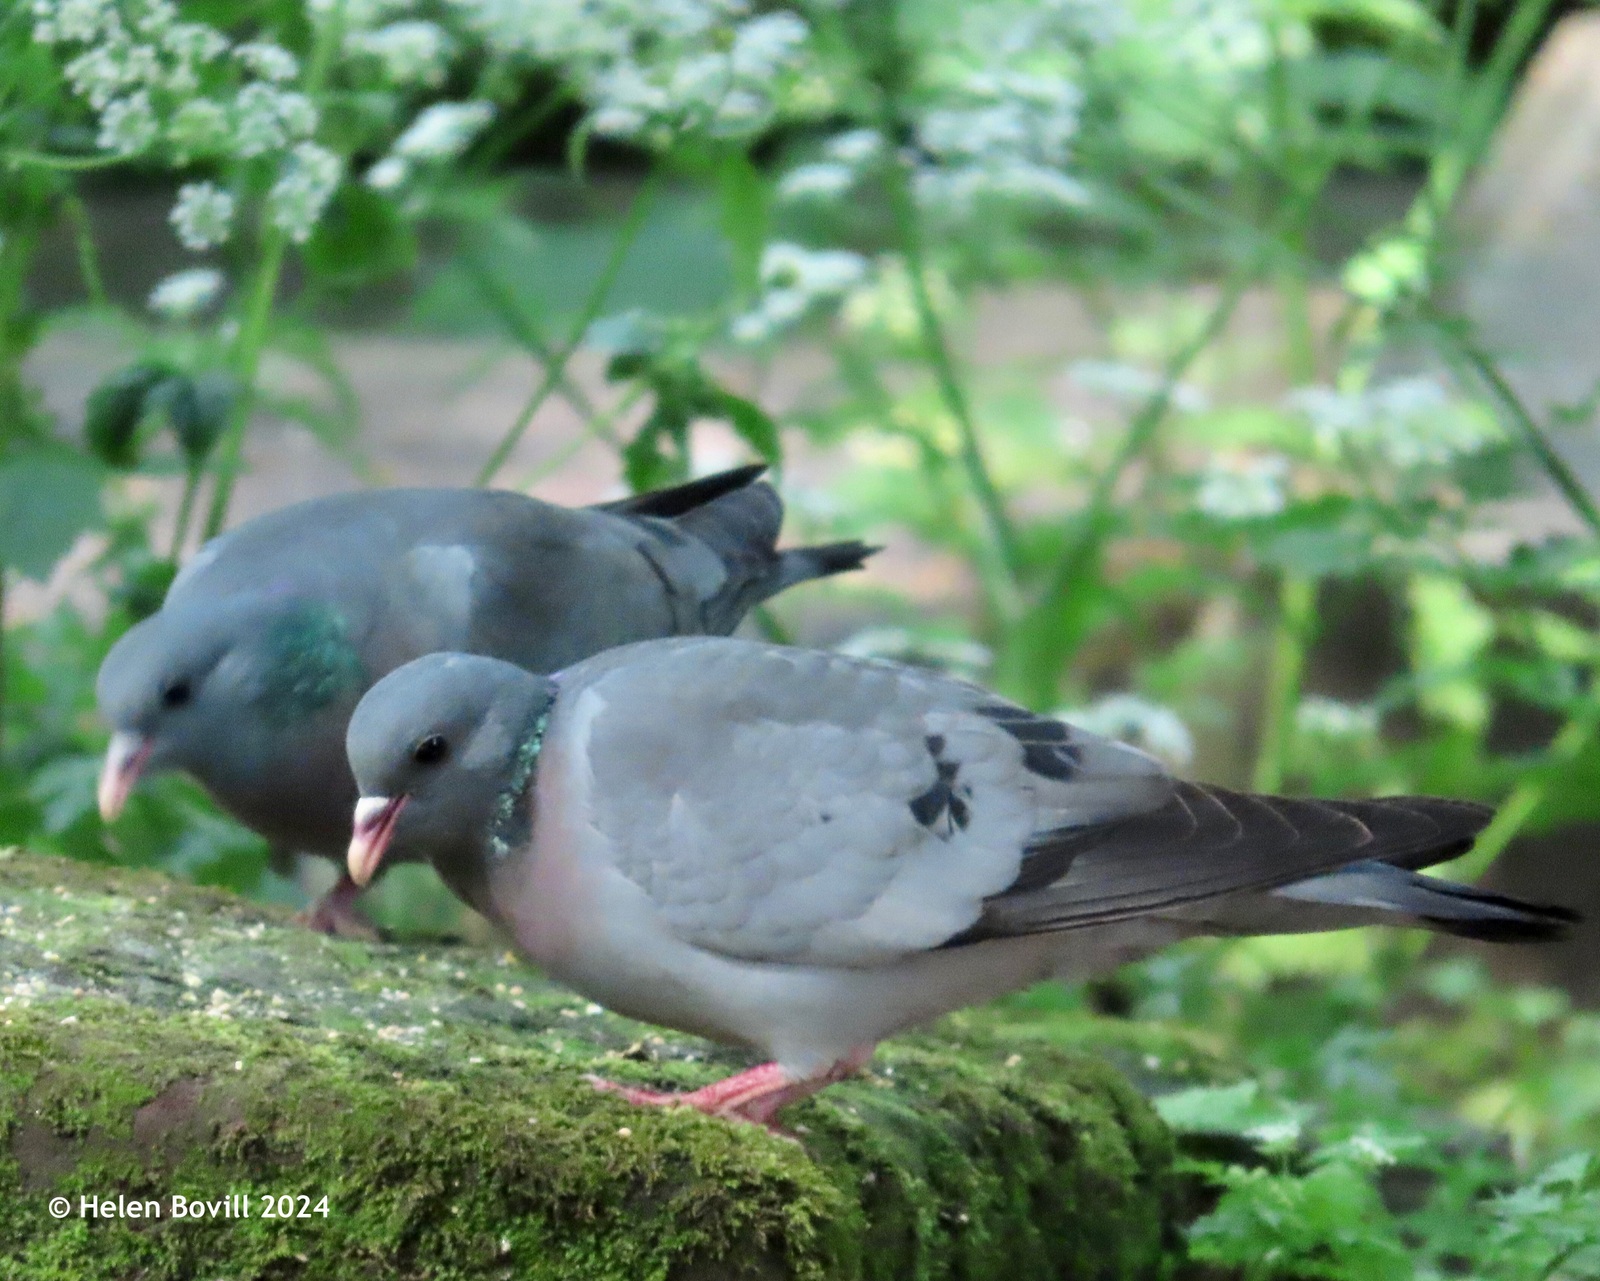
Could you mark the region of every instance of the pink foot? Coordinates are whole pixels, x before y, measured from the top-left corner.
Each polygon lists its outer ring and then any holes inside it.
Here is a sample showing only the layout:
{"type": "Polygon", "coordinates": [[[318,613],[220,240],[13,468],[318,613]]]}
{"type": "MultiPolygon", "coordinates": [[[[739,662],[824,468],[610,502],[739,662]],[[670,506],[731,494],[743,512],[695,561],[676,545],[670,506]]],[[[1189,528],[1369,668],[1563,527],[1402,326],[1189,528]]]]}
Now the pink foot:
{"type": "Polygon", "coordinates": [[[591,1075],[584,1077],[599,1091],[613,1093],[638,1106],[691,1107],[710,1115],[761,1125],[774,1130],[772,1119],[781,1109],[857,1072],[870,1058],[872,1046],[860,1048],[816,1076],[795,1078],[774,1062],[768,1062],[687,1093],[663,1092],[628,1086],[591,1075]]]}
{"type": "Polygon", "coordinates": [[[362,892],[346,871],[335,886],[307,910],[297,915],[296,921],[317,933],[366,941],[379,941],[380,935],[376,928],[357,912],[355,902],[362,892]]]}

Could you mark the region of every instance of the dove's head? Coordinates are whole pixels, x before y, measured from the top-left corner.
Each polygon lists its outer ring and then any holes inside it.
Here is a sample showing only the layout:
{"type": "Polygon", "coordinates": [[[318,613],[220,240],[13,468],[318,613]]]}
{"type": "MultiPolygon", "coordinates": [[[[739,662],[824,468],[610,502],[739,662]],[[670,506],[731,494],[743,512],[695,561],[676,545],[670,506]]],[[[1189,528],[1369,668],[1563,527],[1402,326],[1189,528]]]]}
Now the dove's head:
{"type": "Polygon", "coordinates": [[[534,777],[545,728],[557,689],[551,680],[494,658],[437,652],[401,666],[374,685],[357,706],[347,729],[346,748],[359,790],[347,867],[356,884],[366,884],[386,860],[429,860],[453,887],[478,881],[487,863],[527,843],[532,815],[526,795],[534,777]]]}
{"type": "Polygon", "coordinates": [[[100,812],[107,821],[117,816],[139,777],[163,769],[187,769],[223,799],[280,760],[309,717],[349,709],[365,683],[362,665],[341,615],[325,604],[280,596],[243,595],[218,602],[198,602],[165,608],[134,626],[113,647],[100,667],[95,690],[101,713],[113,731],[99,785],[100,812]]]}

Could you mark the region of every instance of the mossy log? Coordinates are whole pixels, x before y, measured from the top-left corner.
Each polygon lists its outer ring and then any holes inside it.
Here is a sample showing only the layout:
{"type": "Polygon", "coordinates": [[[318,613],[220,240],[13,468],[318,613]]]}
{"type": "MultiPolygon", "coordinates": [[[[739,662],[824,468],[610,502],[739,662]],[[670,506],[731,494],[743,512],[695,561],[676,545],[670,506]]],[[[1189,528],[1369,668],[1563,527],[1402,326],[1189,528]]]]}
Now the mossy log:
{"type": "Polygon", "coordinates": [[[0,864],[0,1278],[127,1281],[317,1278],[628,1278],[1138,1278],[1163,1276],[1176,1241],[1171,1139],[1138,1090],[1103,1059],[1059,1047],[980,1011],[883,1047],[867,1074],[787,1113],[794,1139],[684,1111],[637,1110],[584,1084],[585,1071],[671,1088],[700,1085],[743,1061],[707,1043],[626,1021],[540,980],[508,955],[460,945],[372,945],[314,937],[269,908],[167,878],[1,851],[0,864]],[[207,1218],[172,1217],[173,1196],[219,1204],[207,1218]],[[117,1202],[123,1214],[86,1214],[83,1199],[117,1202]],[[125,1213],[147,1201],[160,1215],[125,1213]]]}

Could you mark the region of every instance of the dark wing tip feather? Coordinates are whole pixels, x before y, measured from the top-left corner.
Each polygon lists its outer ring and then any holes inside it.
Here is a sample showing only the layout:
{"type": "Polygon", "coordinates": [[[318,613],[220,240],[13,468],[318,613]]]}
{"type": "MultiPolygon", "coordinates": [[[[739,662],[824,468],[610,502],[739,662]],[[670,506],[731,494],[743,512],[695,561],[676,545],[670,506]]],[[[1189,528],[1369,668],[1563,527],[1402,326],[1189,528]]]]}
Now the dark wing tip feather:
{"type": "Polygon", "coordinates": [[[682,516],[727,494],[746,488],[762,476],[767,470],[766,463],[755,463],[727,470],[678,485],[596,505],[594,509],[622,516],[643,516],[670,519],[682,516]]]}
{"type": "Polygon", "coordinates": [[[1429,797],[1397,797],[1363,801],[1327,801],[1250,794],[1179,782],[1166,806],[1114,822],[1040,833],[1025,852],[1021,871],[1014,886],[986,900],[982,917],[949,945],[1124,919],[1221,895],[1268,890],[1365,860],[1377,860],[1409,869],[1427,867],[1465,853],[1493,813],[1477,804],[1429,797]]]}
{"type": "Polygon", "coordinates": [[[1526,904],[1513,904],[1521,910],[1521,915],[1515,918],[1500,916],[1480,920],[1427,916],[1418,916],[1418,920],[1436,931],[1474,940],[1495,943],[1531,943],[1559,941],[1567,936],[1573,927],[1583,921],[1581,914],[1557,907],[1526,904]]]}
{"type": "Polygon", "coordinates": [[[1584,919],[1581,913],[1560,906],[1536,904],[1465,885],[1426,877],[1428,891],[1449,900],[1450,913],[1419,911],[1416,918],[1433,929],[1460,937],[1496,943],[1550,942],[1559,940],[1584,919]]]}

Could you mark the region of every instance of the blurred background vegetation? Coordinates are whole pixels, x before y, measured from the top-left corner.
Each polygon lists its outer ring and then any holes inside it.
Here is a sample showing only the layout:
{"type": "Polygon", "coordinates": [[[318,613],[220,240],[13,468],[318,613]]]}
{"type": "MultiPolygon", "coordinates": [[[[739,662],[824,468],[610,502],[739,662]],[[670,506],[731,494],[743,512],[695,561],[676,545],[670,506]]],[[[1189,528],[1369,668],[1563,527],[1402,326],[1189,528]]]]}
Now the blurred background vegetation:
{"type": "MultiPolygon", "coordinates": [[[[1331,795],[1427,790],[1502,806],[1484,841],[1447,873],[1600,912],[1599,515],[1594,500],[1600,218],[1589,182],[1600,143],[1600,24],[1551,0],[571,0],[12,0],[0,9],[0,843],[140,864],[286,902],[306,893],[184,779],[144,787],[111,831],[96,818],[93,674],[110,641],[157,604],[179,561],[204,538],[256,511],[359,483],[505,484],[564,502],[594,501],[759,456],[771,463],[790,508],[790,537],[866,537],[889,547],[864,576],[786,596],[759,624],[770,635],[948,667],[1031,705],[1144,745],[1185,773],[1223,783],[1331,795]]],[[[1194,1277],[1600,1277],[1600,935],[1531,958],[1359,933],[1188,946],[1078,993],[1045,987],[1008,1003],[1040,1036],[1069,1039],[1118,1019],[1194,1046],[1189,1078],[1153,1082],[1195,1174],[1194,1277]]],[[[404,869],[382,887],[379,915],[399,933],[472,929],[420,869],[404,869]]]]}

